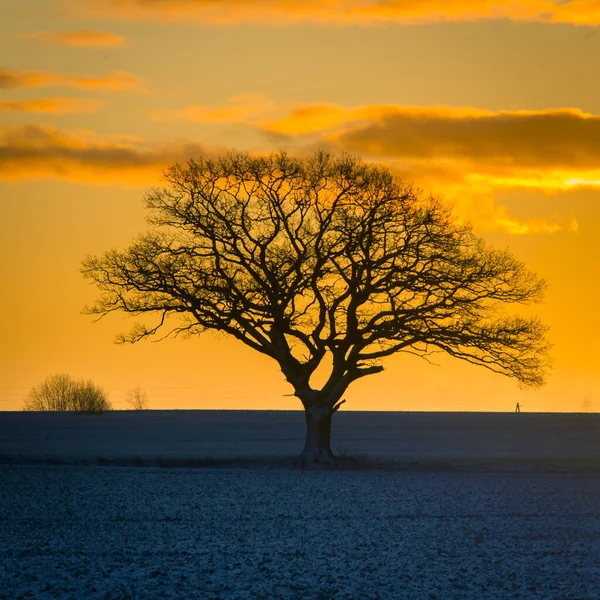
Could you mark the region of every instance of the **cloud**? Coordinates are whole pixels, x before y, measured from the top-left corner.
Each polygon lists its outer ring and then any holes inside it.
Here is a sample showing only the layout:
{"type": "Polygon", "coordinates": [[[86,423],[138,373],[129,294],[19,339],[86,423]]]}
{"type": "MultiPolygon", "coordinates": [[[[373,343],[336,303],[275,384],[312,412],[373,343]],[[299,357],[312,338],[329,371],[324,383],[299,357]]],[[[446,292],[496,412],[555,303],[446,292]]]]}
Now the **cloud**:
{"type": "MultiPolygon", "coordinates": [[[[471,222],[479,231],[500,231],[510,235],[550,234],[562,232],[576,233],[578,229],[578,223],[575,217],[566,217],[560,218],[554,215],[550,218],[541,215],[531,218],[518,218],[510,214],[507,207],[498,202],[497,195],[500,189],[486,183],[480,184],[467,183],[458,181],[445,186],[440,186],[438,182],[432,181],[428,184],[439,192],[453,205],[455,212],[459,218],[471,222]]],[[[521,194],[523,203],[529,201],[532,197],[527,190],[521,194]]],[[[539,205],[537,210],[543,213],[544,209],[543,205],[539,205]]]]}
{"type": "Polygon", "coordinates": [[[108,139],[102,138],[91,132],[67,132],[35,124],[21,126],[0,126],[0,180],[13,180],[55,178],[100,184],[117,183],[128,185],[148,185],[159,181],[163,170],[173,162],[186,162],[189,158],[207,153],[207,149],[200,144],[191,142],[151,144],[125,138],[108,139]]]}
{"type": "Polygon", "coordinates": [[[85,89],[110,90],[123,90],[140,88],[143,82],[142,78],[127,72],[116,72],[103,77],[96,77],[82,76],[45,71],[30,71],[4,70],[0,73],[0,89],[6,89],[28,87],[67,87],[85,89]]]}
{"type": "Polygon", "coordinates": [[[504,187],[528,187],[551,190],[579,186],[596,187],[600,179],[600,117],[576,109],[564,108],[534,111],[493,111],[469,108],[380,105],[348,107],[331,104],[315,104],[297,107],[279,119],[261,119],[259,125],[265,133],[304,139],[309,142],[393,162],[399,167],[445,183],[458,180],[504,187]]]}
{"type": "Polygon", "coordinates": [[[334,136],[344,146],[357,151],[397,157],[406,156],[464,159],[497,165],[500,173],[508,167],[525,168],[543,166],[547,168],[576,167],[591,168],[597,165],[600,157],[600,118],[575,109],[563,109],[536,111],[505,111],[493,112],[428,108],[395,108],[383,107],[378,113],[374,108],[364,124],[359,123],[361,115],[349,114],[349,121],[354,121],[357,125],[334,136]]]}
{"type": "Polygon", "coordinates": [[[441,194],[452,201],[461,216],[473,222],[479,229],[500,230],[513,235],[577,230],[577,222],[571,218],[561,222],[542,218],[522,220],[513,217],[494,199],[501,190],[541,191],[547,193],[559,193],[582,187],[600,189],[600,117],[570,108],[533,111],[493,111],[471,108],[376,105],[347,107],[328,103],[296,106],[278,118],[262,118],[257,125],[269,136],[277,136],[279,142],[297,146],[301,139],[307,148],[324,147],[334,152],[347,151],[386,164],[403,179],[413,181],[434,194],[441,194]]]}
{"type": "Polygon", "coordinates": [[[54,115],[85,113],[95,112],[103,103],[99,101],[90,99],[68,98],[41,98],[37,99],[29,100],[0,101],[0,112],[34,113],[45,114],[56,114],[54,115]]]}
{"type": "Polygon", "coordinates": [[[49,45],[62,45],[74,47],[102,48],[113,47],[122,47],[126,45],[125,37],[119,35],[91,30],[69,30],[71,31],[55,32],[43,31],[19,34],[16,36],[23,39],[31,39],[49,45]]]}
{"type": "Polygon", "coordinates": [[[181,109],[154,111],[150,118],[159,121],[183,120],[208,124],[247,123],[263,133],[271,146],[302,147],[325,146],[332,150],[353,152],[395,164],[398,169],[415,172],[427,179],[448,184],[458,179],[476,183],[486,182],[497,187],[527,187],[551,190],[577,186],[597,186],[600,179],[600,117],[574,108],[562,108],[542,110],[493,111],[469,107],[385,105],[344,106],[331,103],[319,103],[296,106],[278,105],[264,94],[245,94],[231,98],[222,104],[190,106],[181,109]]]}
{"type": "MultiPolygon", "coordinates": [[[[600,187],[600,162],[593,163],[600,153],[600,144],[594,146],[597,117],[572,109],[549,111],[493,112],[469,108],[376,106],[348,107],[317,105],[298,107],[282,117],[270,120],[242,113],[221,114],[216,106],[202,108],[202,118],[217,123],[244,122],[262,128],[267,134],[259,151],[286,148],[294,153],[305,153],[319,147],[338,153],[348,151],[360,154],[369,160],[384,164],[406,181],[413,181],[428,192],[448,198],[455,206],[458,215],[482,230],[500,230],[513,235],[576,231],[577,223],[569,217],[562,221],[541,216],[525,220],[514,217],[496,199],[499,191],[560,193],[578,187],[600,187]],[[577,155],[568,154],[571,120],[591,127],[577,155]],[[506,115],[523,121],[524,127],[504,130],[506,115]],[[541,128],[542,136],[529,135],[541,128]],[[514,145],[518,161],[510,152],[514,145]]],[[[186,162],[190,157],[217,152],[196,142],[179,142],[150,144],[135,138],[102,138],[90,132],[68,132],[38,125],[0,128],[0,179],[25,179],[50,177],[95,183],[119,183],[129,185],[149,185],[158,181],[163,169],[174,162],[186,162]]]]}
{"type": "Polygon", "coordinates": [[[577,220],[573,217],[566,223],[561,223],[553,222],[543,218],[539,218],[524,220],[518,220],[508,215],[505,207],[500,206],[496,206],[493,214],[495,217],[493,224],[493,229],[499,229],[512,235],[543,234],[550,234],[560,232],[565,232],[576,233],[579,228],[577,220]]]}
{"type": "Polygon", "coordinates": [[[296,106],[287,114],[276,120],[263,120],[262,124],[265,130],[284,135],[299,135],[334,129],[340,126],[350,123],[376,121],[388,116],[404,114],[409,118],[418,118],[428,115],[435,115],[452,119],[457,119],[465,117],[481,117],[495,114],[490,111],[471,108],[439,107],[419,107],[395,105],[370,105],[351,107],[347,107],[331,103],[316,103],[307,105],[296,106]]]}
{"type": "Polygon", "coordinates": [[[230,98],[226,103],[217,105],[193,105],[177,110],[161,110],[153,111],[150,116],[151,120],[165,122],[181,120],[200,123],[241,123],[248,122],[267,113],[275,108],[275,103],[263,94],[253,93],[247,93],[230,98]]]}
{"type": "Polygon", "coordinates": [[[594,26],[600,24],[600,13],[597,0],[522,0],[514,2],[505,2],[501,0],[282,0],[66,0],[65,5],[79,15],[109,17],[129,19],[190,20],[205,24],[230,25],[242,23],[278,25],[290,25],[301,23],[332,25],[362,25],[367,26],[393,23],[416,24],[435,22],[473,21],[487,19],[509,19],[515,21],[523,21],[553,23],[569,23],[594,26]]]}

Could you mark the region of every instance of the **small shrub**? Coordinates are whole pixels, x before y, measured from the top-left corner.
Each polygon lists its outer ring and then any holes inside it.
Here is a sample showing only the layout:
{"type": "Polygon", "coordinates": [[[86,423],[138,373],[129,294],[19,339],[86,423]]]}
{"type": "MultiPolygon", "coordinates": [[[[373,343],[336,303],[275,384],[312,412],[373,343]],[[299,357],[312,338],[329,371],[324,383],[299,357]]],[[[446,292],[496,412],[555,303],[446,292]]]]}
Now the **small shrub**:
{"type": "Polygon", "coordinates": [[[99,413],[113,409],[103,389],[97,386],[90,380],[84,380],[74,381],[68,374],[58,374],[49,377],[40,384],[32,388],[24,404],[24,411],[69,411],[99,413]]]}
{"type": "Polygon", "coordinates": [[[135,410],[144,410],[148,409],[148,403],[147,392],[139,387],[137,387],[130,390],[127,395],[127,401],[131,406],[135,410]]]}
{"type": "Polygon", "coordinates": [[[72,390],[74,410],[81,412],[101,412],[111,410],[112,407],[103,389],[96,386],[91,380],[74,382],[73,390],[72,390]]]}

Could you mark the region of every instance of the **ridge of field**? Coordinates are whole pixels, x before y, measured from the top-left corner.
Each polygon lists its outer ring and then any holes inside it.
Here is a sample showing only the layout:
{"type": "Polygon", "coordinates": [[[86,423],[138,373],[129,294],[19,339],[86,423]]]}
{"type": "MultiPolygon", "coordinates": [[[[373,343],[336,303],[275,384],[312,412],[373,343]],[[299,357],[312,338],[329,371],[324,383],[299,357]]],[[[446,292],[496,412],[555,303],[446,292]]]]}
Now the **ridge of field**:
{"type": "MultiPolygon", "coordinates": [[[[181,465],[205,461],[233,461],[273,460],[296,456],[302,448],[305,430],[304,415],[301,411],[151,410],[147,411],[113,411],[100,415],[68,413],[0,412],[0,458],[3,462],[76,464],[181,465]]],[[[553,413],[452,413],[346,411],[334,415],[332,446],[335,453],[345,457],[407,465],[498,465],[535,463],[539,467],[600,470],[600,414],[553,413]]]]}

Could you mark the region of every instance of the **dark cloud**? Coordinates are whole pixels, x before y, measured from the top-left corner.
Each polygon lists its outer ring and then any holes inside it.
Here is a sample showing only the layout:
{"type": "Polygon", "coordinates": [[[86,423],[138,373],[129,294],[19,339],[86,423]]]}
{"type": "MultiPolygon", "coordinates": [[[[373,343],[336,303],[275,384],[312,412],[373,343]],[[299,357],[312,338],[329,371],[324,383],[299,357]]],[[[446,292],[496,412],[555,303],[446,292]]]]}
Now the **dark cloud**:
{"type": "Polygon", "coordinates": [[[0,179],[30,179],[51,177],[95,183],[120,182],[126,184],[148,184],[159,180],[163,170],[172,163],[186,161],[190,158],[207,153],[206,147],[196,143],[145,144],[103,140],[94,136],[80,137],[51,128],[33,124],[23,126],[0,129],[0,179]]]}
{"type": "Polygon", "coordinates": [[[354,125],[334,136],[334,140],[340,145],[352,151],[385,157],[423,159],[427,158],[444,159],[465,159],[479,163],[492,163],[502,167],[562,167],[597,168],[600,160],[600,118],[572,110],[560,110],[536,112],[507,112],[493,113],[487,116],[462,116],[454,119],[450,113],[436,115],[434,110],[420,114],[403,113],[400,108],[397,114],[385,114],[378,119],[365,124],[354,125]]]}

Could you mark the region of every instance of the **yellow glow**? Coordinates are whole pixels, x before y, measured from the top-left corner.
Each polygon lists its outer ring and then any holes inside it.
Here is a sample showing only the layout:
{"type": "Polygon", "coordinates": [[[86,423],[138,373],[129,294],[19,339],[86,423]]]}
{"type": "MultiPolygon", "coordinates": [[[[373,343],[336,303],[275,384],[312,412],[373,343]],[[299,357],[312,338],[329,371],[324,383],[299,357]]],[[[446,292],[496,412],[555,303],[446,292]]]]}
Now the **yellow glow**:
{"type": "Polygon", "coordinates": [[[596,187],[600,185],[600,172],[592,172],[582,173],[578,170],[568,171],[548,171],[541,169],[538,171],[524,170],[523,174],[512,176],[509,169],[506,175],[500,176],[492,174],[470,174],[466,176],[466,180],[475,183],[483,183],[492,187],[524,188],[537,189],[548,191],[559,191],[577,187],[596,187]],[[576,172],[580,176],[573,176],[576,172]]]}
{"type": "Polygon", "coordinates": [[[573,177],[565,180],[563,184],[567,187],[589,187],[600,186],[600,179],[593,179],[589,177],[573,177]]]}

